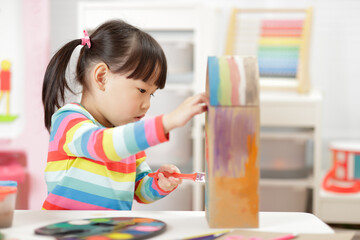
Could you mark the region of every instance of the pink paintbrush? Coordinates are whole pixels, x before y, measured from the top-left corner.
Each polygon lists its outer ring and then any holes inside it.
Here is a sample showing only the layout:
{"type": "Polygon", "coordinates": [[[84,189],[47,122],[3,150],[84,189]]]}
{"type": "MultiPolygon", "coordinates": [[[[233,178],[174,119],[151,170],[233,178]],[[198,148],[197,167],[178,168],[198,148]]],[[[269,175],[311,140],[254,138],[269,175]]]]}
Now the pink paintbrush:
{"type": "MultiPolygon", "coordinates": [[[[192,180],[196,182],[200,182],[204,183],[205,181],[205,173],[195,173],[191,174],[175,173],[170,173],[166,171],[165,172],[161,172],[161,173],[163,173],[166,178],[167,176],[167,178],[171,176],[171,177],[185,179],[192,180]]],[[[160,172],[153,172],[148,174],[149,177],[158,177],[158,175],[160,172]]]]}

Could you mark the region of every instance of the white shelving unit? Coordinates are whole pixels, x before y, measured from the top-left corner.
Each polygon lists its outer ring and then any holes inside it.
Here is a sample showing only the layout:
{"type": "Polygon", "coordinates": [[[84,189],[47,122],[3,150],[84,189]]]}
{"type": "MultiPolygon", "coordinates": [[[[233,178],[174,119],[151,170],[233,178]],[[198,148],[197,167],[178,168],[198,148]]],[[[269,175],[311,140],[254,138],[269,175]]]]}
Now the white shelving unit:
{"type": "Polygon", "coordinates": [[[318,196],[318,204],[316,209],[315,214],[324,221],[328,223],[356,224],[359,224],[360,220],[360,193],[346,194],[333,193],[320,189],[318,196]]]}
{"type": "MultiPolygon", "coordinates": [[[[90,30],[95,28],[102,23],[111,19],[122,19],[131,24],[151,34],[163,47],[166,55],[166,46],[161,44],[174,41],[191,43],[193,50],[191,60],[193,65],[191,71],[179,72],[172,73],[170,66],[167,83],[165,89],[159,91],[172,92],[179,94],[190,95],[205,91],[205,87],[207,56],[213,53],[213,42],[216,37],[211,37],[214,33],[211,27],[216,25],[214,16],[213,18],[214,11],[203,6],[198,5],[197,1],[190,2],[190,1],[175,2],[155,1],[148,2],[144,1],[116,1],[112,2],[80,2],[78,6],[78,31],[80,34],[84,28],[90,30]]],[[[169,196],[155,203],[148,206],[133,205],[135,209],[182,210],[203,210],[203,186],[184,181],[180,188],[169,196]]],[[[186,126],[190,128],[186,145],[191,144],[190,163],[180,164],[176,164],[182,171],[203,171],[204,154],[203,153],[203,126],[204,116],[196,116],[193,121],[186,126]]],[[[164,143],[154,147],[154,151],[161,152],[169,152],[164,143]],[[160,147],[164,144],[164,148],[160,147]]],[[[151,162],[151,151],[148,160],[149,165],[155,170],[160,164],[151,162]]],[[[172,163],[171,154],[167,156],[167,163],[172,163]]],[[[170,104],[172,99],[166,99],[170,104]]],[[[181,148],[181,141],[177,149],[181,148]]],[[[176,141],[172,136],[172,142],[176,141]]],[[[174,132],[173,136],[177,134],[174,132]]]]}
{"type": "Polygon", "coordinates": [[[260,183],[260,187],[290,188],[295,189],[303,189],[306,194],[306,189],[310,189],[313,194],[312,205],[315,210],[318,204],[318,195],[319,187],[318,183],[320,178],[321,164],[321,107],[322,97],[320,93],[315,91],[305,95],[300,95],[294,92],[270,92],[262,91],[260,95],[260,117],[261,127],[268,127],[281,130],[270,133],[261,132],[261,138],[272,139],[304,140],[308,139],[313,142],[312,155],[310,165],[310,173],[307,177],[293,179],[287,178],[261,178],[260,183]],[[281,131],[282,128],[296,129],[296,131],[290,133],[281,131]]]}
{"type": "Polygon", "coordinates": [[[357,141],[343,140],[334,140],[327,146],[327,150],[330,153],[328,158],[323,159],[330,162],[329,167],[321,172],[321,178],[319,184],[321,187],[318,193],[318,198],[319,204],[318,204],[315,212],[319,218],[328,223],[351,224],[360,224],[360,194],[355,188],[353,192],[335,192],[330,190],[326,190],[323,186],[324,180],[327,179],[326,185],[341,188],[348,188],[355,187],[358,181],[357,172],[357,158],[360,145],[357,141]],[[347,178],[355,181],[355,183],[351,181],[341,181],[340,178],[342,172],[347,178]],[[335,166],[335,176],[331,177],[327,176],[333,169],[335,166]],[[344,168],[339,167],[344,163],[344,168]]]}

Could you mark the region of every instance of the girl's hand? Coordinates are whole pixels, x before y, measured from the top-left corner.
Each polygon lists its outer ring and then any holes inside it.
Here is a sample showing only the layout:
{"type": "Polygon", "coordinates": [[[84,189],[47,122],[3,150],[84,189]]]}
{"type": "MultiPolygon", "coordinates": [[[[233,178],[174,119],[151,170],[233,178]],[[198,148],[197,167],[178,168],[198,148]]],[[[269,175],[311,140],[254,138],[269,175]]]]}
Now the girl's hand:
{"type": "Polygon", "coordinates": [[[183,126],[189,121],[196,115],[205,112],[207,109],[207,105],[209,105],[209,101],[208,98],[205,93],[201,93],[188,98],[185,101],[173,111],[163,116],[163,125],[165,134],[169,133],[172,129],[183,126]]]}
{"type": "Polygon", "coordinates": [[[182,180],[178,178],[172,177],[167,178],[160,172],[164,172],[166,171],[170,173],[180,173],[180,171],[176,166],[172,165],[164,165],[160,167],[158,171],[159,172],[158,177],[158,184],[160,187],[162,189],[166,191],[170,191],[172,190],[180,184],[182,183],[182,180]]]}

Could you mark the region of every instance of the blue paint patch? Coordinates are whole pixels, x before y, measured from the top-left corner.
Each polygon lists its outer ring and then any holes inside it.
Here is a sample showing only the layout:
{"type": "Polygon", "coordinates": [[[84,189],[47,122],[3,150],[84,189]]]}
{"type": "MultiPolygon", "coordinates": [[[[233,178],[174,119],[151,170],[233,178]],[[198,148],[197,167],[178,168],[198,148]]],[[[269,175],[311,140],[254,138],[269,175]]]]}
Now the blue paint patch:
{"type": "Polygon", "coordinates": [[[354,155],[354,178],[356,179],[360,179],[360,154],[356,154],[358,155],[354,155]]]}
{"type": "Polygon", "coordinates": [[[210,105],[214,106],[218,106],[219,105],[218,96],[218,92],[220,83],[219,70],[219,63],[217,57],[208,57],[208,76],[210,96],[210,105]]]}

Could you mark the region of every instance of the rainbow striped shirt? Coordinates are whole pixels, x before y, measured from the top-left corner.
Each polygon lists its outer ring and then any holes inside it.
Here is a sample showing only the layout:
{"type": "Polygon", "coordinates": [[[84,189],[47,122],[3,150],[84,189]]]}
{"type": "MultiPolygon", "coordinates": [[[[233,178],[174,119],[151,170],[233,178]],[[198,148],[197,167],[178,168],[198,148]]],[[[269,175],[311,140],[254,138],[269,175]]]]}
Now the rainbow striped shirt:
{"type": "Polygon", "coordinates": [[[149,203],[167,196],[172,191],[165,191],[160,188],[156,180],[147,176],[151,169],[145,161],[146,156],[143,150],[147,148],[168,140],[168,136],[164,134],[161,116],[112,128],[106,128],[96,121],[87,110],[78,104],[72,103],[64,106],[53,115],[47,164],[45,171],[45,175],[48,191],[48,195],[43,205],[43,209],[52,210],[68,209],[85,210],[131,210],[133,199],[141,203],[149,203]]]}

